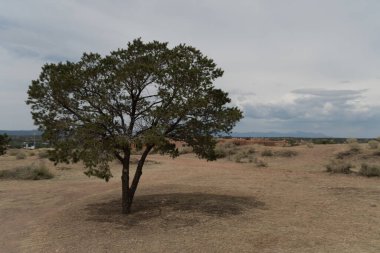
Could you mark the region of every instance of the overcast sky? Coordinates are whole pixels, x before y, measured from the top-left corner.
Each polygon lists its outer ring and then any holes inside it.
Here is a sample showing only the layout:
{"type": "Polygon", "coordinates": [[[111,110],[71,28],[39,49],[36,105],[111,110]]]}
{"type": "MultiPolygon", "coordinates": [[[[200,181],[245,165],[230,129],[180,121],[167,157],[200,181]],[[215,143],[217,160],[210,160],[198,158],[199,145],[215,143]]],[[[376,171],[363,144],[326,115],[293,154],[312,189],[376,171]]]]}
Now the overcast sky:
{"type": "Polygon", "coordinates": [[[337,137],[380,137],[380,0],[274,0],[250,1],[205,0],[195,1],[163,0],[149,1],[107,0],[56,0],[0,0],[0,129],[34,129],[29,108],[25,104],[26,92],[31,81],[37,78],[44,63],[68,60],[78,60],[83,52],[97,52],[104,54],[121,47],[134,38],[141,37],[146,41],[154,40],[167,41],[173,46],[181,42],[194,46],[213,59],[226,72],[215,85],[229,92],[234,104],[243,109],[245,117],[234,130],[243,132],[254,131],[298,131],[318,132],[337,137]]]}

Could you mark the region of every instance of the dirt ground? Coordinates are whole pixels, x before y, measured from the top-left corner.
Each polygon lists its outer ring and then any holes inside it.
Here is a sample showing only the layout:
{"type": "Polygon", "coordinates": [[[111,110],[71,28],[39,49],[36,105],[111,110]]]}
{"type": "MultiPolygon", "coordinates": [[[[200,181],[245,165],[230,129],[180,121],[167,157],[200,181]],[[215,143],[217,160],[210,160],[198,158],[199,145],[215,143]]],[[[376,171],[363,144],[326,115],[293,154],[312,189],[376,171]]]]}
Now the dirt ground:
{"type": "MultiPolygon", "coordinates": [[[[380,252],[380,179],[349,175],[326,173],[324,166],[335,153],[345,148],[341,145],[315,145],[313,149],[305,146],[285,148],[298,151],[297,157],[259,157],[268,163],[268,167],[259,168],[251,163],[238,163],[224,159],[212,163],[197,159],[190,153],[175,159],[153,154],[149,159],[155,161],[145,167],[133,208],[134,214],[127,216],[120,214],[120,169],[117,163],[113,164],[114,177],[107,183],[99,179],[86,177],[79,165],[72,166],[60,165],[56,168],[46,160],[45,162],[55,175],[54,179],[34,181],[0,180],[0,252],[263,252],[288,253],[323,252],[366,252],[371,253],[380,252]]],[[[37,155],[18,160],[13,156],[0,156],[0,170],[40,161],[37,155]]]]}

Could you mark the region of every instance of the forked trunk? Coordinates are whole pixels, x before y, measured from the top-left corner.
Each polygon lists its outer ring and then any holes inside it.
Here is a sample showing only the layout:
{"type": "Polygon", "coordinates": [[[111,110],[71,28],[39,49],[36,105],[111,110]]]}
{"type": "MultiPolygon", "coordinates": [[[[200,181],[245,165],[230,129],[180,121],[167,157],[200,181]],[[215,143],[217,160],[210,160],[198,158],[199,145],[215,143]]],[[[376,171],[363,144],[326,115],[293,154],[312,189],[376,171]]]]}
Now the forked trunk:
{"type": "Polygon", "coordinates": [[[123,162],[122,181],[122,213],[127,214],[131,213],[131,209],[135,193],[138,186],[139,181],[142,174],[142,169],[145,162],[146,158],[150,151],[153,147],[153,144],[152,146],[148,146],[143,153],[138,163],[134,177],[130,186],[129,183],[129,166],[130,156],[126,157],[126,158],[123,162]]]}

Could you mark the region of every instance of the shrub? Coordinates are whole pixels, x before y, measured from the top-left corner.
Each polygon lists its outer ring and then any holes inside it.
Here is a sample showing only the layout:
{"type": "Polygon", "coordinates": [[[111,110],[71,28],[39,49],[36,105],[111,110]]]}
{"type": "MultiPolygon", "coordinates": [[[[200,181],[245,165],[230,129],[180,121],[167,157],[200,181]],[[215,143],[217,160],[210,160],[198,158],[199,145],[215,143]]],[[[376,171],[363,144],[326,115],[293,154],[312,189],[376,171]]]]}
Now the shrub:
{"type": "Polygon", "coordinates": [[[252,154],[250,154],[246,152],[242,151],[244,152],[240,152],[235,155],[235,162],[242,163],[249,163],[253,162],[253,158],[252,154]]]}
{"type": "Polygon", "coordinates": [[[380,151],[374,151],[373,154],[375,156],[380,156],[380,151]]]}
{"type": "Polygon", "coordinates": [[[290,150],[281,150],[277,151],[274,153],[276,156],[285,157],[292,157],[297,155],[298,153],[296,151],[290,150]]]}
{"type": "Polygon", "coordinates": [[[17,167],[13,169],[0,171],[0,178],[7,179],[13,179],[30,180],[52,179],[54,176],[48,169],[45,165],[41,164],[38,166],[34,164],[27,166],[17,167]]]}
{"type": "Polygon", "coordinates": [[[287,142],[289,146],[293,147],[294,146],[298,146],[299,144],[297,140],[295,139],[288,139],[287,142]]]}
{"type": "Polygon", "coordinates": [[[228,155],[227,154],[226,150],[219,147],[215,148],[216,159],[217,158],[224,158],[228,155]]]}
{"type": "Polygon", "coordinates": [[[273,156],[273,154],[272,150],[268,149],[267,149],[261,152],[262,157],[263,156],[273,156]]]}
{"type": "Polygon", "coordinates": [[[267,167],[268,165],[265,161],[255,158],[254,161],[255,165],[258,167],[267,167]]]}
{"type": "Polygon", "coordinates": [[[309,148],[314,148],[314,144],[311,142],[309,142],[305,145],[309,148]]]}
{"type": "Polygon", "coordinates": [[[353,168],[352,164],[344,161],[338,160],[333,160],[328,164],[326,166],[326,171],[332,173],[339,173],[348,174],[352,172],[351,169],[352,168],[353,168]]]}
{"type": "Polygon", "coordinates": [[[348,144],[351,151],[355,152],[359,152],[360,151],[360,147],[359,143],[355,142],[352,142],[348,144]]]}
{"type": "Polygon", "coordinates": [[[368,143],[370,149],[377,149],[379,145],[379,142],[375,140],[370,140],[368,143]]]}
{"type": "Polygon", "coordinates": [[[235,162],[240,163],[241,163],[243,158],[245,158],[245,154],[241,153],[238,153],[235,157],[235,162]]]}
{"type": "Polygon", "coordinates": [[[221,145],[221,146],[227,149],[231,148],[235,148],[237,145],[235,143],[231,142],[226,142],[221,145]]]}
{"type": "Polygon", "coordinates": [[[35,151],[34,153],[33,151],[29,153],[29,156],[35,156],[35,151]]]}
{"type": "Polygon", "coordinates": [[[359,172],[360,175],[370,177],[380,177],[380,166],[376,165],[370,165],[363,163],[365,164],[362,164],[360,169],[359,172]]]}
{"type": "Polygon", "coordinates": [[[21,159],[25,159],[26,158],[26,154],[24,152],[20,152],[16,155],[16,159],[21,160],[21,159]]]}
{"type": "Polygon", "coordinates": [[[234,144],[231,142],[225,142],[227,143],[222,143],[217,145],[215,149],[215,151],[217,158],[221,158],[228,157],[231,161],[231,156],[232,156],[238,153],[239,150],[238,149],[235,144],[234,144]]]}
{"type": "Polygon", "coordinates": [[[255,148],[249,148],[247,151],[248,154],[252,154],[256,153],[256,152],[255,148]]]}
{"type": "Polygon", "coordinates": [[[339,159],[343,159],[350,156],[357,154],[360,151],[358,150],[346,150],[348,151],[343,151],[336,154],[336,158],[339,159]]]}

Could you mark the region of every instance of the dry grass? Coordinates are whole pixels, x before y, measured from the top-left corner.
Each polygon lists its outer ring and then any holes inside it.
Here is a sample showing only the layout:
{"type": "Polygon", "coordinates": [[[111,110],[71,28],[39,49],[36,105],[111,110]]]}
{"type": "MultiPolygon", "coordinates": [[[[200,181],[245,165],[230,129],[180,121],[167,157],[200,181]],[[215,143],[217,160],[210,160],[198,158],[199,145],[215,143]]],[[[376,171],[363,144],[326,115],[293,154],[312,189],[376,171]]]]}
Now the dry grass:
{"type": "MultiPolygon", "coordinates": [[[[288,149],[297,152],[297,156],[291,158],[278,156],[260,157],[261,152],[267,147],[255,146],[252,156],[264,162],[270,162],[270,166],[264,169],[256,168],[255,163],[237,163],[226,158],[215,162],[200,160],[190,153],[176,159],[155,155],[148,157],[158,164],[148,164],[144,171],[133,208],[134,212],[131,216],[120,215],[120,165],[115,161],[111,166],[114,176],[109,183],[84,176],[81,164],[70,165],[71,170],[59,170],[46,160],[46,167],[56,175],[53,179],[40,181],[4,180],[0,181],[0,247],[2,252],[124,252],[127,248],[134,252],[260,252],[311,253],[324,252],[337,253],[380,252],[380,239],[377,232],[380,225],[379,199],[380,189],[379,178],[372,178],[325,173],[325,165],[335,154],[347,149],[347,145],[316,145],[311,149],[304,145],[290,148],[272,147],[273,152],[288,149]]],[[[368,164],[379,164],[380,156],[373,156],[373,150],[363,147],[361,152],[344,159],[359,169],[362,163],[368,160],[368,164]]],[[[23,166],[39,160],[37,156],[30,156],[20,161],[11,156],[0,156],[0,170],[23,166]]],[[[235,154],[242,152],[249,154],[248,147],[239,146],[235,154]]]]}
{"type": "Polygon", "coordinates": [[[270,149],[266,149],[261,152],[261,156],[265,156],[269,157],[274,155],[273,151],[270,149]]]}
{"type": "Polygon", "coordinates": [[[23,152],[19,152],[18,154],[17,152],[16,159],[20,160],[23,159],[27,158],[26,157],[26,154],[23,152]]]}
{"type": "Polygon", "coordinates": [[[345,161],[339,160],[333,160],[328,164],[326,166],[326,171],[332,173],[337,173],[348,174],[352,172],[351,169],[354,166],[350,163],[345,161]]]}
{"type": "Polygon", "coordinates": [[[365,163],[364,162],[361,166],[360,171],[359,169],[359,174],[363,176],[372,177],[380,177],[380,166],[378,165],[373,165],[375,164],[369,165],[365,163]]]}
{"type": "Polygon", "coordinates": [[[287,149],[283,150],[279,150],[274,152],[275,157],[276,156],[283,157],[293,157],[298,155],[298,152],[297,152],[293,150],[290,150],[287,149]]]}
{"type": "Polygon", "coordinates": [[[41,164],[38,165],[34,164],[30,164],[32,165],[18,167],[8,170],[1,170],[0,173],[0,179],[5,179],[24,180],[35,180],[50,179],[54,177],[54,176],[45,165],[41,164]]]}
{"type": "Polygon", "coordinates": [[[379,142],[375,140],[370,140],[368,143],[368,145],[370,149],[377,149],[379,146],[379,142]]]}

